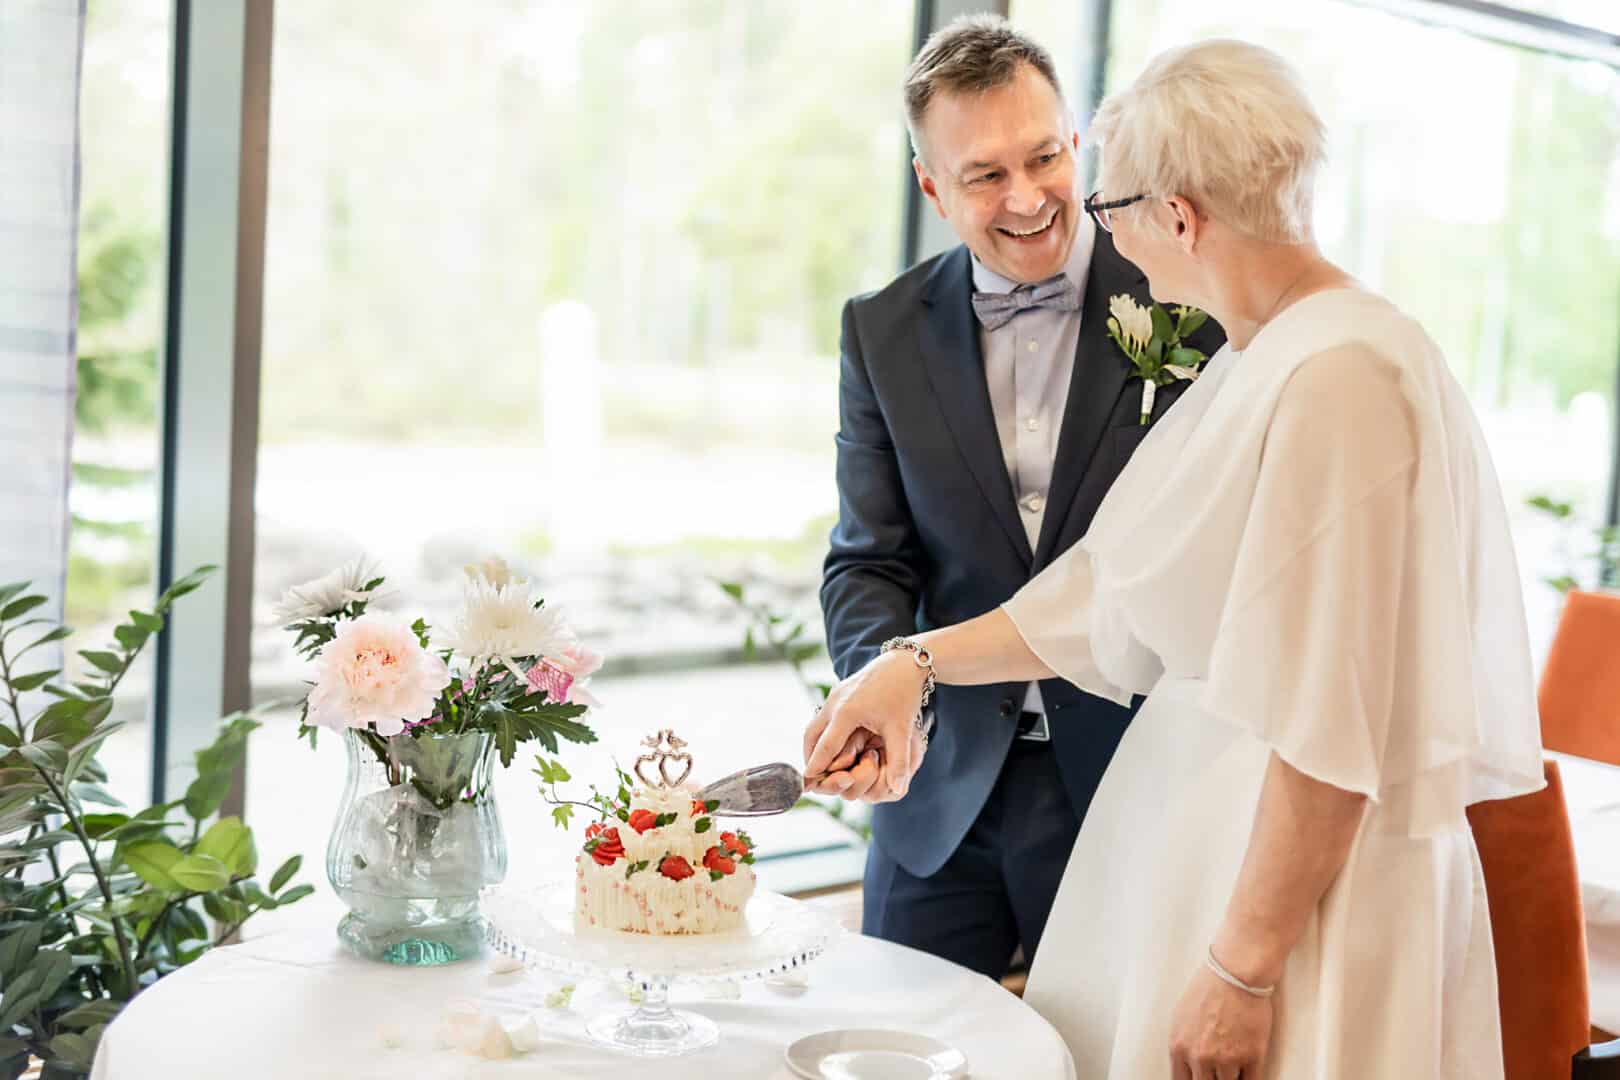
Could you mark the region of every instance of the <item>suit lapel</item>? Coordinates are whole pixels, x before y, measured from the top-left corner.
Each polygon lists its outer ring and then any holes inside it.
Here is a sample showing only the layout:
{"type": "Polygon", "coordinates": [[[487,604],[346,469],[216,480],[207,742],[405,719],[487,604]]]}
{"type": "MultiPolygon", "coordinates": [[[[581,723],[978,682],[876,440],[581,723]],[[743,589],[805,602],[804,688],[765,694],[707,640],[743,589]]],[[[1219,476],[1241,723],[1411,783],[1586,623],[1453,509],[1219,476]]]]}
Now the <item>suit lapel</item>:
{"type": "Polygon", "coordinates": [[[1104,437],[1121,393],[1136,371],[1106,332],[1109,297],[1122,293],[1140,294],[1145,286],[1145,275],[1118,253],[1109,234],[1098,229],[1082,305],[1080,332],[1047,502],[1048,509],[1044,518],[1033,565],[1038,569],[1050,562],[1081,484],[1104,437]]]}
{"type": "Polygon", "coordinates": [[[929,308],[922,322],[922,341],[925,369],[949,430],[995,517],[1027,568],[1033,556],[1020,520],[997,433],[985,372],[978,325],[971,309],[971,259],[965,246],[960,246],[938,263],[923,292],[923,303],[929,308]]]}

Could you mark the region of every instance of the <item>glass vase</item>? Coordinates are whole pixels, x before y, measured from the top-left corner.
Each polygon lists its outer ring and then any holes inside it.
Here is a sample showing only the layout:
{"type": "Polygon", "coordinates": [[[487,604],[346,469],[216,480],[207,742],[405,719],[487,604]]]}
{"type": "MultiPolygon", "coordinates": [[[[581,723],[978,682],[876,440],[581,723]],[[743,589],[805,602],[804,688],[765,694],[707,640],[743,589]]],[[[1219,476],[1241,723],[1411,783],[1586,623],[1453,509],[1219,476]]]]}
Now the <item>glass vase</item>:
{"type": "Polygon", "coordinates": [[[491,784],[493,740],[486,732],[446,735],[404,733],[387,739],[365,729],[345,732],[348,763],[347,784],[327,852],[327,873],[332,886],[349,910],[338,926],[338,936],[353,953],[365,958],[409,966],[439,965],[473,957],[482,952],[484,935],[478,904],[481,890],[504,879],[507,865],[506,844],[491,784]]]}

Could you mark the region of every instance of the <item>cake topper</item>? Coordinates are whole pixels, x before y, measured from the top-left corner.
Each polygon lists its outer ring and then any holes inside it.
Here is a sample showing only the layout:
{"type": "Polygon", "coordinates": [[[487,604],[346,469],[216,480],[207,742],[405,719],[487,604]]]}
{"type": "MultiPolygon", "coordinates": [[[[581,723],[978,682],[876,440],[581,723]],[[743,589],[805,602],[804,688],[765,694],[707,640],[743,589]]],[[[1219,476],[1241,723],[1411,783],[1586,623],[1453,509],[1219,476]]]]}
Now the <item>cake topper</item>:
{"type": "Polygon", "coordinates": [[[639,756],[636,760],[632,771],[648,789],[671,789],[679,787],[689,775],[693,766],[692,755],[684,751],[687,743],[675,735],[672,729],[662,729],[655,734],[647,736],[641,743],[652,752],[639,756]],[[642,769],[648,764],[656,767],[658,780],[651,779],[642,769]],[[670,772],[672,764],[680,767],[680,774],[672,779],[670,772]]]}

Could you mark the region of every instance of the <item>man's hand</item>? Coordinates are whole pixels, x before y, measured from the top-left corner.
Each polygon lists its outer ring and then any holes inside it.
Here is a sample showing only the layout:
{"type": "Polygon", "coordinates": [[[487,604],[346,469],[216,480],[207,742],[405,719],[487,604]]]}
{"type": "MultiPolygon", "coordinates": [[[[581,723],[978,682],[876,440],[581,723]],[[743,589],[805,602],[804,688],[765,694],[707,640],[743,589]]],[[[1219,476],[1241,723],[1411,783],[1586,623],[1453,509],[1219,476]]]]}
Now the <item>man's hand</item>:
{"type": "Polygon", "coordinates": [[[902,798],[916,769],[920,766],[925,744],[914,725],[926,672],[904,655],[892,653],[878,656],[861,671],[837,685],[806,731],[806,772],[815,790],[870,801],[885,801],[902,798]]]}

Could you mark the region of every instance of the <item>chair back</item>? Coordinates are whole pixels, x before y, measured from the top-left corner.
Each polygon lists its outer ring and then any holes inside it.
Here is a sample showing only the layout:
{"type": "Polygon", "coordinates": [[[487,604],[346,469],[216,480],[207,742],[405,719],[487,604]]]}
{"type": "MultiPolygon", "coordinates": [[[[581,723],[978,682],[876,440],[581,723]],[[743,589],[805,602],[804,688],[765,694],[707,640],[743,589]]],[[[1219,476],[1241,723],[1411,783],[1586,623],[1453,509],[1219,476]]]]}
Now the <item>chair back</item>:
{"type": "Polygon", "coordinates": [[[1570,1080],[1572,1055],[1588,1046],[1590,1036],[1586,937],[1571,829],[1557,763],[1545,761],[1546,788],[1530,795],[1473,805],[1467,812],[1483,867],[1497,967],[1506,1080],[1570,1080]]]}
{"type": "Polygon", "coordinates": [[[1620,595],[1569,591],[1540,683],[1539,702],[1544,748],[1620,766],[1620,595]]]}

